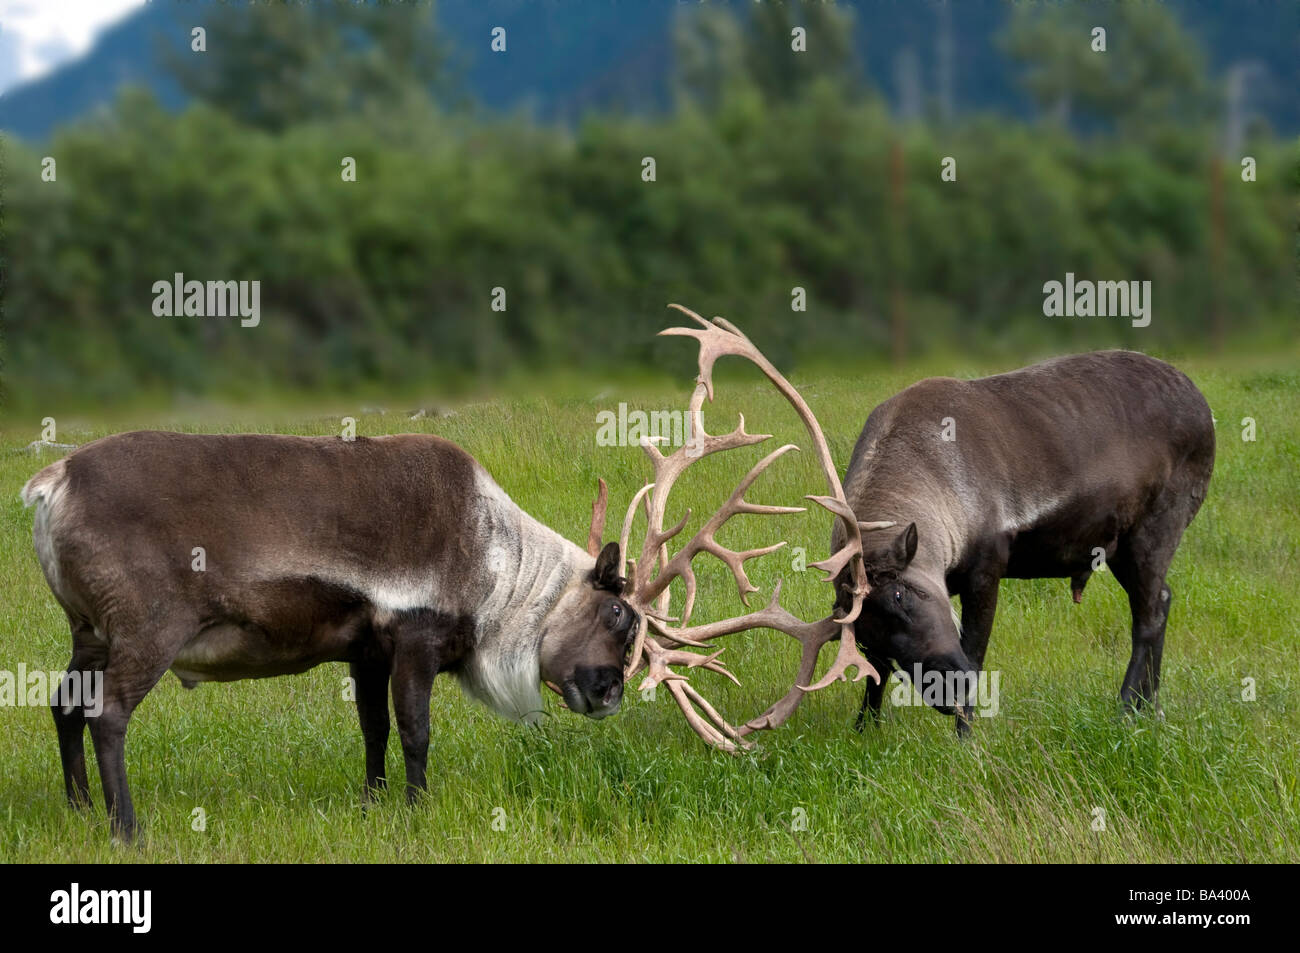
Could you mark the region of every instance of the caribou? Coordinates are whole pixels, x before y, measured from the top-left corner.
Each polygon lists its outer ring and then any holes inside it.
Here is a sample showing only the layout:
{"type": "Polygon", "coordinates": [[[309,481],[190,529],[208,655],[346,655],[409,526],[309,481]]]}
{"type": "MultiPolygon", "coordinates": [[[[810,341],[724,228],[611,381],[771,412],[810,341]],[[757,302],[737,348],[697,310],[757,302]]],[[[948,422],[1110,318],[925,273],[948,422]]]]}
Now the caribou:
{"type": "Polygon", "coordinates": [[[699,338],[701,375],[690,404],[691,440],[669,457],[643,438],[655,476],[631,501],[619,541],[601,544],[608,496],[602,481],[585,550],[526,514],[467,451],[438,436],[413,434],[345,438],[252,434],[212,435],[146,431],[117,434],[91,442],[35,474],[22,489],[22,500],[35,509],[33,537],[39,565],[70,626],[73,656],[52,707],[68,801],[76,808],[90,804],[83,735],[89,727],[113,837],[130,842],[137,832],[125,765],[126,725],[140,702],[169,670],[185,685],[298,673],[329,661],[349,664],[365,752],[365,799],[384,788],[390,692],[405,764],[407,798],[426,789],[430,691],[438,673],[454,675],[469,695],[512,720],[536,721],[543,711],[539,684],[556,690],[569,710],[598,720],[619,710],[626,678],[646,669],[642,688],[664,683],[698,735],[726,751],[747,747],[746,734],[784,722],[807,690],[828,684],[858,665],[856,680],[874,672],[854,644],[851,627],[868,589],[861,565],[861,529],[849,508],[821,429],[799,394],[734,326],[689,315],[703,327],[662,332],[699,338]],[[733,552],[715,537],[733,515],[795,513],[801,508],[755,505],[744,496],[762,471],[794,446],[780,447],[757,463],[722,507],[671,557],[667,546],[687,522],[663,528],[669,491],[690,464],[713,453],[750,446],[770,437],[746,432],[743,418],[729,434],[708,435],[700,418],[714,360],[727,353],[747,357],[770,377],[807,425],[831,493],[814,499],[844,522],[846,541],[820,566],[831,580],[849,565],[847,610],[808,624],[779,606],[779,584],[762,610],[694,626],[695,556],[708,552],[730,566],[744,601],[753,591],[744,564],[785,544],[733,552]],[[787,632],[804,647],[794,687],[762,716],[733,728],[678,671],[700,668],[732,677],[708,645],[719,636],[765,627],[787,632]],[[811,686],[821,645],[840,638],[835,665],[811,686]],[[638,558],[626,558],[634,521],[643,507],[647,523],[638,558]],[[98,712],[73,690],[73,678],[93,676],[98,712]],[[680,579],[685,592],[680,615],[671,615],[671,586],[680,579]]]}
{"type": "MultiPolygon", "coordinates": [[[[1189,378],[1171,365],[1136,352],[1113,350],[1057,358],[1012,372],[974,380],[926,378],[873,409],[853,450],[843,483],[851,508],[877,524],[861,536],[869,594],[855,622],[854,636],[875,666],[887,672],[893,662],[916,684],[916,673],[951,677],[955,692],[933,707],[956,718],[959,732],[969,731],[972,695],[990,638],[1002,578],[1069,578],[1076,604],[1094,571],[1108,569],[1127,594],[1131,616],[1131,654],[1119,695],[1124,708],[1133,712],[1147,705],[1157,711],[1161,658],[1173,593],[1165,578],[1182,536],[1206,497],[1215,457],[1214,423],[1207,401],[1189,378]],[[960,620],[950,608],[952,595],[960,599],[960,620]]],[[[879,716],[885,685],[869,684],[856,725],[861,729],[868,710],[879,716]]],[[[856,604],[857,581],[841,572],[839,607],[856,604]]],[[[832,530],[832,547],[846,538],[839,524],[832,530]]]]}
{"type": "Polygon", "coordinates": [[[88,724],[114,834],[130,841],[136,824],[123,761],[127,723],[138,704],[169,669],[190,689],[201,682],[292,674],[329,661],[348,662],[365,746],[367,793],[385,786],[384,756],[390,728],[387,694],[390,682],[410,798],[425,788],[431,686],[439,672],[453,673],[469,694],[510,718],[534,721],[541,710],[539,678],[558,683],[570,710],[598,719],[618,711],[623,691],[622,667],[637,617],[620,593],[615,544],[592,556],[524,513],[466,451],[431,434],[344,438],[130,432],[95,440],[39,472],[23,487],[23,500],[35,508],[34,538],[40,567],[71,628],[73,649],[67,672],[102,672],[102,710],[89,719],[82,700],[64,690],[52,705],[68,800],[78,806],[89,800],[82,736],[88,724]]]}

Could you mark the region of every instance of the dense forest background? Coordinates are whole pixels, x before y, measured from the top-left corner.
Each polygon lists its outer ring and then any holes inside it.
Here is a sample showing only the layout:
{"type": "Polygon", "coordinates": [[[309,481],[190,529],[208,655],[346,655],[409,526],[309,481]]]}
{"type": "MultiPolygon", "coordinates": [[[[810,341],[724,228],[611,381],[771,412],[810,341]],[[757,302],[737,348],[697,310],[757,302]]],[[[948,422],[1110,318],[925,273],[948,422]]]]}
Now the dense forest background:
{"type": "MultiPolygon", "coordinates": [[[[1299,192],[1296,144],[1242,104],[1261,67],[1249,62],[1219,69],[1175,9],[1155,4],[1016,4],[994,38],[1017,86],[1034,106],[1028,116],[952,109],[952,77],[927,83],[916,60],[900,55],[890,91],[874,83],[852,38],[873,7],[814,3],[682,6],[675,14],[663,108],[630,111],[607,103],[561,119],[533,110],[487,111],[464,91],[464,52],[447,42],[429,4],[321,3],[303,5],[169,4],[173,42],[157,44],[157,60],[185,96],[181,107],[139,87],[43,138],[5,137],[3,160],[4,391],[9,406],[116,400],[130,393],[235,394],[254,388],[462,387],[513,372],[647,367],[665,353],[654,340],[670,300],[734,319],[780,364],[843,358],[904,361],[936,348],[1012,355],[1113,345],[1164,351],[1295,347],[1299,192]],[[1121,318],[1045,318],[1042,285],[1070,273],[1092,280],[1152,281],[1153,322],[1143,329],[1121,318]],[[236,318],[156,317],[151,287],[180,271],[188,279],[261,281],[261,323],[243,329],[236,318]],[[192,53],[184,40],[196,24],[206,29],[206,51],[192,53]],[[1094,26],[1107,29],[1106,52],[1091,49],[1094,26]],[[940,178],[944,157],[956,159],[956,181],[940,178]],[[44,157],[57,160],[57,179],[42,180],[44,157]],[[792,310],[792,289],[804,288],[807,310],[792,310]],[[1254,158],[1255,181],[1242,181],[1242,159],[1254,158]],[[805,30],[806,53],[791,49],[795,29],[805,30]],[[356,181],[341,175],[345,156],[355,160],[356,181]]],[[[508,59],[531,38],[507,19],[507,50],[495,54],[485,33],[475,57],[508,59]]]]}

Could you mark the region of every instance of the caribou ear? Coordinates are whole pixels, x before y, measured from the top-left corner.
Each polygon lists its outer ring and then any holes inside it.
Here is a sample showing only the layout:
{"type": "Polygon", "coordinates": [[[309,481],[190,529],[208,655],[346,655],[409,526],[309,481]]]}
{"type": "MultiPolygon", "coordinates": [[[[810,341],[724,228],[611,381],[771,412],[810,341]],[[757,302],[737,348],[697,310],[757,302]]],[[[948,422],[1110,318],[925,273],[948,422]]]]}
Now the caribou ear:
{"type": "Polygon", "coordinates": [[[904,571],[915,556],[918,542],[918,534],[914,521],[902,532],[895,539],[891,548],[891,556],[895,562],[897,571],[904,571]]]}
{"type": "Polygon", "coordinates": [[[610,542],[602,548],[596,560],[596,564],[589,577],[590,581],[594,588],[621,594],[626,583],[625,579],[618,574],[621,557],[620,548],[618,542],[610,542]]]}

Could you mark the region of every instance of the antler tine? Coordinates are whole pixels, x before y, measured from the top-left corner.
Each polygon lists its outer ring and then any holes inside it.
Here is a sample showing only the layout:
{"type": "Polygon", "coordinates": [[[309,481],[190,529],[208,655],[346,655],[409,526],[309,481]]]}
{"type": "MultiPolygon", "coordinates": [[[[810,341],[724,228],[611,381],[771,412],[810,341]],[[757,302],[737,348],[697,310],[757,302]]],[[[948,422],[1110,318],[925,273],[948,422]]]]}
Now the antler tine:
{"type": "MultiPolygon", "coordinates": [[[[849,681],[846,670],[852,666],[857,669],[857,674],[850,680],[856,682],[869,675],[878,685],[881,680],[878,672],[857,648],[852,622],[842,622],[837,619],[831,619],[841,627],[840,644],[836,659],[822,678],[812,685],[796,685],[801,691],[810,692],[823,688],[835,681],[849,681]]],[[[861,605],[854,608],[855,617],[861,605]]]]}
{"type": "MultiPolygon", "coordinates": [[[[839,626],[825,625],[824,619],[821,630],[801,641],[801,656],[793,687],[781,698],[760,715],[752,719],[739,729],[742,736],[756,731],[773,729],[784,723],[794,712],[806,694],[806,689],[799,687],[812,680],[822,646],[833,637],[839,626]]],[[[880,681],[878,673],[875,680],[880,681]]]]}
{"type": "Polygon", "coordinates": [[[607,512],[608,492],[608,487],[603,478],[598,478],[598,493],[592,507],[592,513],[587,544],[587,553],[593,557],[599,554],[601,547],[607,512]]]}
{"type": "MultiPolygon", "coordinates": [[[[739,680],[717,660],[724,650],[718,649],[708,656],[679,649],[668,648],[655,642],[650,654],[658,660],[659,670],[648,678],[647,684],[642,689],[663,679],[684,677],[670,671],[666,666],[675,665],[689,668],[703,668],[725,676],[735,684],[740,685],[739,680]]],[[[649,659],[643,659],[633,675],[643,667],[650,664],[649,659]]]]}
{"type": "Polygon", "coordinates": [[[626,512],[620,536],[620,557],[619,576],[626,576],[627,555],[632,526],[638,505],[646,495],[654,489],[655,483],[646,483],[634,496],[626,512]]]}
{"type": "Polygon", "coordinates": [[[674,695],[681,692],[688,696],[691,702],[698,706],[718,729],[731,743],[723,743],[718,746],[728,751],[734,751],[740,748],[749,748],[753,745],[742,741],[743,737],[738,729],[729,724],[703,696],[686,680],[671,682],[669,686],[674,695]]]}
{"type": "Polygon", "coordinates": [[[730,725],[696,692],[683,680],[673,680],[665,683],[691,726],[699,736],[712,746],[729,753],[733,753],[752,747],[751,743],[744,742],[739,730],[730,725]],[[696,710],[693,703],[698,703],[704,709],[709,720],[702,718],[696,710]]]}
{"type": "Polygon", "coordinates": [[[757,363],[765,360],[757,349],[739,329],[720,318],[716,318],[711,323],[689,308],[673,303],[668,306],[689,316],[701,326],[702,330],[687,328],[669,328],[659,332],[661,336],[689,336],[697,339],[700,345],[698,382],[705,387],[709,400],[713,400],[712,368],[717,359],[730,353],[747,357],[757,363]]]}

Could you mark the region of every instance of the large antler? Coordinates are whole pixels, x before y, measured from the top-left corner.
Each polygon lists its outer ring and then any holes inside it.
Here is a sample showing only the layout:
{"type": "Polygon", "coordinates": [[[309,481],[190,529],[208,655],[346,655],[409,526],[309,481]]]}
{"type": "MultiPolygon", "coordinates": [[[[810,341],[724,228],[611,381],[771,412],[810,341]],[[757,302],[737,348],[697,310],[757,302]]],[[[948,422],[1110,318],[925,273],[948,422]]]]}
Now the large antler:
{"type": "MultiPolygon", "coordinates": [[[[776,727],[788,718],[807,692],[847,678],[847,669],[856,668],[855,680],[881,677],[857,649],[852,628],[868,589],[862,558],[861,530],[875,524],[860,524],[848,504],[821,428],[803,398],[740,330],[720,317],[710,322],[683,306],[670,305],[698,322],[699,328],[668,328],[661,335],[695,337],[700,345],[698,382],[690,403],[691,436],[687,444],[666,457],[649,438],[641,443],[653,467],[653,479],[636,494],[628,508],[622,530],[621,547],[625,557],[638,507],[644,507],[648,529],[631,571],[628,597],[643,617],[626,669],[628,678],[644,667],[648,669],[641,690],[663,683],[668,688],[694,730],[709,743],[730,752],[749,745],[743,737],[756,730],[776,727]],[[845,528],[846,544],[826,559],[812,564],[833,581],[847,566],[851,573],[851,606],[847,613],[807,624],[779,606],[780,582],[764,608],[733,618],[702,625],[690,626],[697,588],[691,560],[708,551],[729,567],[746,608],[749,594],[756,591],[745,571],[745,562],[783,547],[785,542],[738,552],[718,543],[716,533],[735,514],[777,515],[802,512],[804,508],[754,504],[745,499],[746,492],[771,463],[796,446],[787,444],[769,453],[748,472],[728,499],[678,552],[670,557],[666,545],[683,531],[691,511],[666,531],[663,526],[668,497],[677,479],[692,462],[711,454],[763,442],[771,435],[745,433],[743,414],[732,432],[713,436],[704,430],[701,413],[704,398],[713,399],[712,369],[718,357],[738,355],[757,365],[791,404],[808,431],[829,488],[829,495],[807,497],[835,515],[845,528]],[[702,655],[687,648],[711,648],[711,639],[759,628],[782,631],[801,643],[802,655],[792,689],[761,715],[740,726],[732,726],[672,667],[705,668],[737,681],[718,661],[721,649],[702,655]],[[836,660],[819,681],[812,683],[821,646],[839,635],[840,645],[836,660]],[[681,618],[669,617],[670,585],[680,578],[685,587],[681,618]]],[[[605,521],[603,500],[598,504],[600,525],[605,521]]],[[[596,512],[593,508],[593,531],[599,539],[596,512]]]]}

